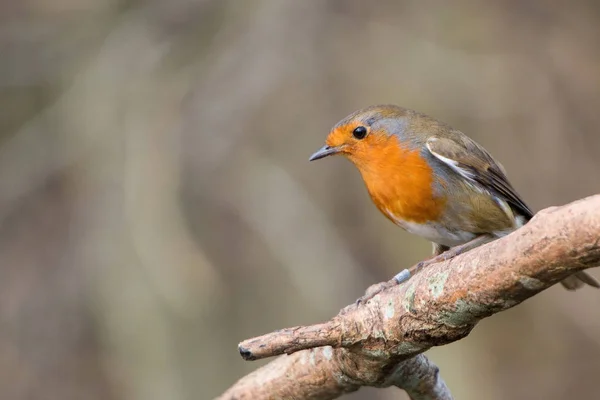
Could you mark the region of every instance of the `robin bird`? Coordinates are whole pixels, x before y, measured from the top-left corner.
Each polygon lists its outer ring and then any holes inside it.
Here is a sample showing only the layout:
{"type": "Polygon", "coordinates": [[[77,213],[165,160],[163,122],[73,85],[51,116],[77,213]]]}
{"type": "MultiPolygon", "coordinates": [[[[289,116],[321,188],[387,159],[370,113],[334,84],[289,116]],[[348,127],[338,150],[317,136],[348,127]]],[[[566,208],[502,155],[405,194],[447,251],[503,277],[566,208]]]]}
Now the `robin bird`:
{"type": "MultiPolygon", "coordinates": [[[[379,210],[396,225],[433,243],[433,256],[410,270],[406,269],[394,277],[397,283],[401,283],[424,266],[451,258],[461,253],[505,235],[521,227],[533,217],[533,213],[509,182],[504,169],[485,149],[463,133],[431,117],[415,111],[391,105],[378,105],[359,110],[343,119],[333,127],[326,140],[326,145],[310,156],[311,161],[338,154],[344,155],[359,169],[371,199],[379,210]]],[[[560,282],[567,290],[575,290],[587,284],[600,289],[600,283],[582,270],[560,282]]]]}

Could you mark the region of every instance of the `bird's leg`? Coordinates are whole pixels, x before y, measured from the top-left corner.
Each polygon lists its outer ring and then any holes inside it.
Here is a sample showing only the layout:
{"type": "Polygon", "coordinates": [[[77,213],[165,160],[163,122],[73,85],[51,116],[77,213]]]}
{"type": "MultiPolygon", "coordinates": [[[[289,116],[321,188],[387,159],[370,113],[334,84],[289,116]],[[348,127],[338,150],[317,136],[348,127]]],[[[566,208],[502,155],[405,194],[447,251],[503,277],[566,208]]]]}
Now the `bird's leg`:
{"type": "Polygon", "coordinates": [[[420,262],[409,268],[403,270],[388,281],[375,284],[370,286],[367,290],[364,296],[358,299],[356,303],[366,302],[382,291],[388,288],[404,282],[414,275],[419,271],[426,266],[440,262],[450,260],[458,255],[491,241],[496,237],[488,234],[484,234],[479,236],[464,244],[449,248],[445,246],[434,244],[434,255],[430,258],[420,262]]]}
{"type": "Polygon", "coordinates": [[[458,255],[480,246],[493,240],[494,236],[487,234],[482,235],[478,236],[466,243],[450,248],[440,245],[434,244],[434,256],[428,259],[422,261],[413,266],[398,273],[394,278],[398,284],[407,280],[423,268],[429,265],[452,259],[458,255]]]}
{"type": "Polygon", "coordinates": [[[439,255],[449,250],[451,248],[448,246],[443,245],[436,243],[432,243],[433,250],[432,253],[432,257],[429,258],[431,258],[439,255]]]}

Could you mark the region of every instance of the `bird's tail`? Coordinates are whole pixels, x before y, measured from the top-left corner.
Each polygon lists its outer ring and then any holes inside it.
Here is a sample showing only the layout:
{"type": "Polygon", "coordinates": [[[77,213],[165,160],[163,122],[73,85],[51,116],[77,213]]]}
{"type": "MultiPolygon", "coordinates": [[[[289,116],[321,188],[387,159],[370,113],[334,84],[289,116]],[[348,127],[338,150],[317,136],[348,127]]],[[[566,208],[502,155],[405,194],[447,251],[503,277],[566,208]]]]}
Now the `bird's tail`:
{"type": "Polygon", "coordinates": [[[571,291],[579,289],[587,284],[588,285],[596,288],[600,288],[600,283],[594,278],[585,272],[584,271],[580,271],[566,278],[560,282],[566,289],[571,291]]]}

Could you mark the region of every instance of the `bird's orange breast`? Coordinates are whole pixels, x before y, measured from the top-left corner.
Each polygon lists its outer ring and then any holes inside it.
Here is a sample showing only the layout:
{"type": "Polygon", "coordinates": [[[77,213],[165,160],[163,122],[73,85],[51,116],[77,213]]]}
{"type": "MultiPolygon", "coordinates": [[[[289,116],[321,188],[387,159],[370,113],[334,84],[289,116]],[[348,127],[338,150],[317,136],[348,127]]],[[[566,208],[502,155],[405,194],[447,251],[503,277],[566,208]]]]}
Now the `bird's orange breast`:
{"type": "Polygon", "coordinates": [[[421,155],[419,149],[410,149],[402,145],[395,135],[377,135],[376,139],[371,141],[365,140],[363,145],[355,149],[348,156],[360,171],[372,200],[382,213],[395,223],[407,222],[421,224],[439,220],[444,210],[445,202],[445,197],[435,195],[433,190],[434,180],[434,172],[429,164],[421,155]]]}

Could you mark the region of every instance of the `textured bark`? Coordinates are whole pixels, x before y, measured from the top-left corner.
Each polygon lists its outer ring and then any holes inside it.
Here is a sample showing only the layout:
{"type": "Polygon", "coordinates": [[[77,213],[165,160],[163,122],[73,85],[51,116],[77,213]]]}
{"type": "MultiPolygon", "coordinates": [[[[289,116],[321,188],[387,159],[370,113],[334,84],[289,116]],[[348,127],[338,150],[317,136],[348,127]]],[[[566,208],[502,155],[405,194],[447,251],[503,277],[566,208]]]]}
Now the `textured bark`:
{"type": "Polygon", "coordinates": [[[600,264],[600,194],[563,206],[546,209],[537,214],[527,225],[506,237],[468,252],[449,261],[429,266],[402,285],[388,286],[367,302],[348,306],[328,322],[318,325],[285,329],[239,343],[239,350],[244,359],[257,359],[288,353],[293,355],[282,357],[241,379],[220,398],[225,399],[253,398],[331,399],[362,386],[386,387],[393,385],[404,388],[415,399],[425,398],[440,399],[451,398],[436,369],[424,356],[414,357],[432,347],[447,344],[465,337],[481,319],[514,306],[574,273],[600,264]]]}

